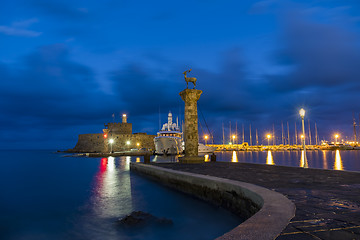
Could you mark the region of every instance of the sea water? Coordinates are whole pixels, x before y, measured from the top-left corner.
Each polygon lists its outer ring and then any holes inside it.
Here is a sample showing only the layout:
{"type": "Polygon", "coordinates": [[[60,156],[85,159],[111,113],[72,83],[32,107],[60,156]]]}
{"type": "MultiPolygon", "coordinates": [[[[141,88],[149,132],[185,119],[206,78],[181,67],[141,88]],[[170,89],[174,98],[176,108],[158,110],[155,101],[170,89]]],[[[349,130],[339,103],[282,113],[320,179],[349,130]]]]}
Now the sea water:
{"type": "MultiPolygon", "coordinates": [[[[219,151],[215,152],[216,157],[216,161],[223,162],[237,162],[261,164],[297,167],[303,167],[307,165],[310,168],[315,168],[332,170],[355,171],[360,171],[360,150],[307,150],[305,160],[303,151],[219,151]]],[[[178,161],[178,156],[170,156],[166,157],[162,156],[154,156],[151,161],[156,162],[163,162],[170,161],[174,162],[178,161]]],[[[206,162],[210,161],[211,154],[205,154],[204,157],[206,162]]]]}
{"type": "Polygon", "coordinates": [[[75,157],[67,157],[60,153],[54,153],[50,151],[0,151],[0,239],[5,240],[78,239],[181,239],[213,239],[232,229],[241,223],[241,219],[228,211],[156,183],[129,171],[129,162],[134,161],[143,161],[138,157],[97,158],[75,157]],[[162,217],[173,220],[173,224],[169,226],[154,226],[135,228],[124,228],[117,225],[115,221],[133,211],[143,211],[158,217],[162,217]]]}
{"type": "Polygon", "coordinates": [[[274,165],[297,167],[303,167],[307,165],[310,168],[315,168],[333,170],[360,171],[360,150],[336,150],[332,151],[328,150],[311,150],[306,152],[306,160],[305,160],[303,151],[230,151],[216,152],[218,162],[219,161],[241,162],[261,164],[274,165]]]}

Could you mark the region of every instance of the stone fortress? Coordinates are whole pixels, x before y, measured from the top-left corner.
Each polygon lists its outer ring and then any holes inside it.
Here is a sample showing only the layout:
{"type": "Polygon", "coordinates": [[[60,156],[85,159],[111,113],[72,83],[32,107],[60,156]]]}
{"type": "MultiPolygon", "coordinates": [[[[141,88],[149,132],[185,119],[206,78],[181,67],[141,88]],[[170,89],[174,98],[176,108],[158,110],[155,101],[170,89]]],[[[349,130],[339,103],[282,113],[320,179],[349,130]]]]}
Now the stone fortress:
{"type": "Polygon", "coordinates": [[[148,149],[152,151],[155,150],[154,141],[155,135],[148,135],[145,133],[132,133],[132,123],[128,123],[126,114],[123,114],[121,123],[116,122],[105,124],[105,129],[103,129],[103,133],[87,134],[80,134],[76,145],[73,149],[69,149],[68,152],[91,153],[97,152],[98,153],[106,153],[112,150],[113,152],[128,151],[135,148],[144,148],[148,149]],[[111,138],[114,141],[111,144],[111,138]]]}

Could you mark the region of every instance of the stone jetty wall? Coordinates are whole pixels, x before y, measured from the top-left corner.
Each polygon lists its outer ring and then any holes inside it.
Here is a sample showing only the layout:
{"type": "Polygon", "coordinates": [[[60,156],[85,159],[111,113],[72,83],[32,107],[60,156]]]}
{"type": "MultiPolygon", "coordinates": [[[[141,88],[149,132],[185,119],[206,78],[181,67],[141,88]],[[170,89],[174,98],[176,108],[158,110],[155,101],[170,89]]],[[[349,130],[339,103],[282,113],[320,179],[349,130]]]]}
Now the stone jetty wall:
{"type": "Polygon", "coordinates": [[[121,134],[109,133],[106,139],[101,132],[96,134],[80,134],[76,146],[72,149],[68,151],[72,152],[107,152],[111,149],[109,141],[111,139],[115,140],[112,147],[113,152],[121,151],[125,151],[129,150],[133,148],[145,148],[155,150],[154,139],[155,135],[148,135],[145,133],[125,134],[121,134]],[[136,144],[139,143],[139,146],[136,144]],[[126,143],[129,142],[129,144],[126,143]]]}

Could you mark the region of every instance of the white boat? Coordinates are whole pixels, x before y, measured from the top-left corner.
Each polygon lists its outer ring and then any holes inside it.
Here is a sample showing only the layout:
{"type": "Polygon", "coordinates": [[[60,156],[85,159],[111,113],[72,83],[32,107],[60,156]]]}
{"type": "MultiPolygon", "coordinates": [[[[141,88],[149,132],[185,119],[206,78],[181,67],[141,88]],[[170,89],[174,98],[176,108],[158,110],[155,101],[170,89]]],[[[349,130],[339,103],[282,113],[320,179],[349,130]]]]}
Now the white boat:
{"type": "Polygon", "coordinates": [[[164,154],[169,155],[173,155],[182,154],[183,152],[182,137],[182,133],[179,128],[178,123],[173,123],[172,120],[172,116],[171,112],[169,112],[168,117],[168,122],[164,124],[163,125],[161,129],[157,134],[157,137],[154,138],[155,149],[155,153],[158,154],[162,155],[164,154]]]}
{"type": "Polygon", "coordinates": [[[206,153],[212,153],[218,148],[216,147],[207,146],[201,143],[199,143],[198,148],[198,152],[199,154],[206,153]]]}

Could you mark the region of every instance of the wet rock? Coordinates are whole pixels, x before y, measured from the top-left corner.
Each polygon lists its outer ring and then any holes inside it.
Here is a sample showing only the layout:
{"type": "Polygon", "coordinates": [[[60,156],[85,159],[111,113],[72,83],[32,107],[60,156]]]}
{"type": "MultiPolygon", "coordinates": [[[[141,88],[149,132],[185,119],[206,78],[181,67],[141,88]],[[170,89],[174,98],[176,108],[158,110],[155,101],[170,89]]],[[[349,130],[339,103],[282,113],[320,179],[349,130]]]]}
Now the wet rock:
{"type": "Polygon", "coordinates": [[[173,224],[173,221],[169,219],[156,217],[148,213],[140,211],[133,211],[132,213],[116,221],[117,225],[128,228],[135,227],[145,227],[151,225],[164,226],[168,226],[173,224]]]}

